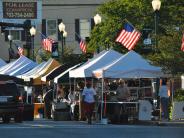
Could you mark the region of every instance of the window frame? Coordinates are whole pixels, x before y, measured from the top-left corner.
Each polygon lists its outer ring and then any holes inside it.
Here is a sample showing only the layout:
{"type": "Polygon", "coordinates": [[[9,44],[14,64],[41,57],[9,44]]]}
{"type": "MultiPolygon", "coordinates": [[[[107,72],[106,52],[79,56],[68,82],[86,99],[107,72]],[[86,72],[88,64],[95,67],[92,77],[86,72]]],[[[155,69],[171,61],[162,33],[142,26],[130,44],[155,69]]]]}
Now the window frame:
{"type": "Polygon", "coordinates": [[[90,37],[90,32],[91,32],[91,22],[90,19],[79,19],[79,32],[80,32],[80,36],[82,39],[85,39],[86,37],[90,37]],[[87,29],[82,29],[81,25],[83,21],[87,21],[83,23],[88,23],[88,28],[87,29]],[[85,33],[82,33],[82,31],[87,30],[85,33]],[[89,34],[84,36],[83,34],[89,34]],[[83,30],[81,31],[81,30],[83,30]],[[87,32],[87,31],[89,31],[87,32]],[[88,30],[87,30],[88,29],[88,30]]]}
{"type": "Polygon", "coordinates": [[[49,30],[55,30],[56,31],[55,34],[55,38],[58,39],[58,30],[57,25],[58,27],[58,23],[57,19],[46,19],[46,35],[47,37],[52,36],[54,36],[49,34],[49,32],[48,34],[49,30]],[[56,28],[54,29],[49,29],[48,31],[48,21],[55,21],[56,25],[56,28]]]}
{"type": "Polygon", "coordinates": [[[10,29],[12,30],[7,30],[9,31],[9,35],[12,35],[13,37],[13,40],[16,41],[22,41],[22,37],[21,32],[23,30],[17,29],[10,29]],[[12,34],[12,31],[18,31],[19,35],[19,39],[15,39],[15,36],[13,35],[12,34]]]}

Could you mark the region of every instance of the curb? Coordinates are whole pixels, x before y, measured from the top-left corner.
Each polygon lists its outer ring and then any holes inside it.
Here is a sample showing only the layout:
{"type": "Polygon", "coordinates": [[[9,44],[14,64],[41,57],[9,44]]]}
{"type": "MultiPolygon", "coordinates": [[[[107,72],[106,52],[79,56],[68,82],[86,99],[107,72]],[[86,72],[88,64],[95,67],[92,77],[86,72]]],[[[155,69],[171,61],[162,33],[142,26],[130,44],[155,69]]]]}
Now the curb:
{"type": "Polygon", "coordinates": [[[158,122],[158,126],[171,126],[180,127],[184,127],[184,122],[158,122]]]}
{"type": "MultiPolygon", "coordinates": [[[[184,121],[134,121],[136,122],[121,123],[114,124],[112,123],[108,123],[107,126],[108,124],[113,125],[137,125],[138,127],[138,125],[142,126],[140,125],[149,126],[169,126],[174,127],[172,126],[177,127],[184,127],[184,121]]],[[[72,124],[76,124],[80,125],[82,124],[86,124],[85,121],[56,121],[44,119],[40,120],[36,120],[36,119],[33,121],[42,122],[57,122],[58,124],[62,122],[62,123],[66,123],[71,125],[72,124]]],[[[94,125],[103,125],[105,124],[101,124],[100,122],[93,122],[94,125]]]]}
{"type": "MultiPolygon", "coordinates": [[[[139,121],[132,124],[135,125],[140,125],[155,126],[171,126],[180,127],[184,127],[184,122],[183,121],[181,122],[175,122],[169,121],[165,122],[159,121],[139,121]]],[[[130,123],[129,125],[131,125],[130,123]]]]}

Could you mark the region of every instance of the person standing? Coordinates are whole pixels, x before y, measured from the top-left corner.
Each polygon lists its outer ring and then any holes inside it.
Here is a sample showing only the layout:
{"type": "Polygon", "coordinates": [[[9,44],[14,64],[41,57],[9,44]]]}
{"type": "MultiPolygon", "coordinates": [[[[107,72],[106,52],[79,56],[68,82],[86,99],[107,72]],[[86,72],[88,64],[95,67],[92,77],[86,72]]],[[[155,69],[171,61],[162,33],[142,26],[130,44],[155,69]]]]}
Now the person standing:
{"type": "Polygon", "coordinates": [[[70,104],[70,112],[71,118],[73,121],[74,117],[74,111],[76,103],[75,91],[74,93],[74,91],[70,91],[68,95],[68,99],[70,104]]]}
{"type": "Polygon", "coordinates": [[[79,109],[79,120],[83,121],[86,120],[85,115],[84,108],[84,104],[82,100],[83,100],[82,97],[82,93],[84,89],[84,82],[82,81],[77,84],[78,97],[78,101],[79,107],[78,105],[79,109]]]}
{"type": "Polygon", "coordinates": [[[160,83],[159,94],[160,98],[161,112],[161,119],[164,120],[168,120],[169,118],[168,110],[169,102],[170,91],[169,84],[166,79],[160,79],[160,83]]]}
{"type": "MultiPolygon", "coordinates": [[[[124,122],[128,122],[128,115],[126,106],[128,105],[124,104],[121,104],[117,103],[117,104],[114,105],[114,111],[113,122],[116,123],[124,122]]],[[[116,95],[117,99],[118,102],[125,102],[129,101],[130,96],[130,92],[124,80],[120,79],[119,81],[119,85],[116,91],[116,95]]]]}
{"type": "Polygon", "coordinates": [[[43,97],[45,107],[44,105],[44,112],[45,118],[49,119],[53,119],[51,117],[51,110],[53,98],[53,88],[54,87],[50,86],[50,89],[45,93],[43,97]]]}
{"type": "Polygon", "coordinates": [[[89,82],[87,82],[86,86],[83,91],[82,94],[82,100],[84,104],[84,108],[85,114],[88,120],[88,124],[91,124],[92,122],[92,116],[94,108],[96,97],[96,91],[91,87],[91,83],[89,82]]]}
{"type": "Polygon", "coordinates": [[[130,96],[130,92],[127,86],[128,85],[126,85],[124,80],[120,79],[119,81],[119,85],[116,91],[117,93],[117,100],[120,101],[128,101],[130,96]]]}
{"type": "Polygon", "coordinates": [[[60,100],[65,99],[65,94],[63,89],[63,85],[61,84],[57,84],[57,91],[56,96],[57,100],[60,100]]]}

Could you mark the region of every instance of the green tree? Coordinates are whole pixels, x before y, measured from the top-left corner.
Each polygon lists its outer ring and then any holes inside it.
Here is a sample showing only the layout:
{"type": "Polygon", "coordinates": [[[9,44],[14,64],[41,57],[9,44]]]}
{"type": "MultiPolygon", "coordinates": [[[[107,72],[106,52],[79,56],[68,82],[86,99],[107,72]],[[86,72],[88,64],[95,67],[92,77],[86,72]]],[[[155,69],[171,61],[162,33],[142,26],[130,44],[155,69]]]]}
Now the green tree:
{"type": "Polygon", "coordinates": [[[36,62],[38,63],[42,63],[40,62],[46,61],[51,57],[51,53],[46,51],[47,50],[45,50],[41,48],[40,48],[36,50],[35,54],[36,62]]]}
{"type": "MultiPolygon", "coordinates": [[[[87,60],[89,57],[89,55],[87,54],[73,54],[74,52],[72,51],[74,51],[71,47],[67,46],[65,46],[64,50],[64,54],[62,58],[61,55],[61,50],[59,47],[59,57],[55,59],[58,61],[62,64],[66,64],[65,63],[69,64],[73,64],[73,65],[87,61],[87,60]]],[[[40,48],[36,50],[35,58],[36,58],[37,63],[41,63],[41,62],[49,60],[51,57],[52,59],[52,53],[45,50],[41,48],[40,48]]]]}
{"type": "MultiPolygon", "coordinates": [[[[99,8],[97,12],[102,16],[103,22],[100,24],[94,27],[91,34],[91,39],[89,45],[92,49],[96,49],[98,46],[103,47],[112,47],[117,50],[124,52],[128,50],[120,45],[122,44],[115,43],[115,40],[118,34],[121,30],[123,26],[123,25],[127,20],[132,23],[136,29],[140,30],[144,26],[150,24],[148,24],[152,17],[152,10],[149,10],[152,8],[149,0],[144,0],[144,2],[139,0],[134,0],[134,2],[132,2],[128,0],[115,0],[108,2],[101,6],[99,8]],[[139,21],[144,21],[145,22],[141,22],[139,21]]],[[[139,43],[137,47],[136,45],[136,49],[140,47],[139,43]]]]}
{"type": "MultiPolygon", "coordinates": [[[[113,0],[106,3],[99,7],[97,11],[102,17],[102,23],[95,26],[91,33],[91,38],[89,44],[90,50],[95,50],[99,47],[110,47],[123,53],[127,52],[127,49],[120,44],[115,42],[116,37],[123,27],[124,23],[128,20],[137,30],[142,31],[145,27],[152,28],[152,42],[155,38],[154,33],[154,12],[152,8],[151,1],[149,0],[136,0],[132,1],[128,0],[113,0]]],[[[157,37],[158,43],[158,49],[157,53],[153,52],[149,53],[148,58],[155,64],[163,67],[164,71],[170,73],[175,74],[183,72],[184,65],[180,63],[184,62],[183,54],[180,49],[181,45],[182,30],[183,26],[182,25],[184,21],[184,0],[162,0],[161,8],[157,15],[158,15],[157,37]],[[179,27],[179,30],[176,31],[176,27],[179,27]]],[[[143,49],[142,38],[134,49],[137,52],[142,53],[143,49]]]]}
{"type": "Polygon", "coordinates": [[[184,29],[183,23],[184,21],[184,15],[180,13],[184,13],[184,7],[181,5],[184,5],[184,1],[182,0],[168,0],[170,1],[163,0],[162,2],[162,6],[159,13],[158,35],[158,51],[152,55],[149,56],[152,58],[150,58],[153,63],[158,65],[162,67],[164,71],[165,72],[173,75],[174,76],[181,75],[184,71],[184,54],[181,50],[182,36],[182,32],[184,29]]]}
{"type": "Polygon", "coordinates": [[[150,58],[153,62],[155,64],[162,67],[164,71],[165,72],[169,74],[175,75],[179,75],[183,73],[184,71],[184,53],[180,50],[181,48],[181,32],[177,30],[173,29],[172,31],[166,31],[166,34],[161,36],[160,37],[159,45],[158,46],[159,52],[149,56],[150,58]]]}

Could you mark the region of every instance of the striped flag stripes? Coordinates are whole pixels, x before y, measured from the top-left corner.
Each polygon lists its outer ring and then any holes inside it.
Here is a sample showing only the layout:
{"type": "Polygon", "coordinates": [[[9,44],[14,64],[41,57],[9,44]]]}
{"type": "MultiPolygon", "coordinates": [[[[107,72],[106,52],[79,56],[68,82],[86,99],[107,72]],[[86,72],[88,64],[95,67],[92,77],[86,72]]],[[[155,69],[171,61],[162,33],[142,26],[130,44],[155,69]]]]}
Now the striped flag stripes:
{"type": "Polygon", "coordinates": [[[87,45],[85,41],[81,39],[80,44],[80,48],[83,53],[86,53],[87,51],[87,45]]]}
{"type": "Polygon", "coordinates": [[[183,34],[181,47],[181,49],[184,53],[184,34],[183,34]]]}
{"type": "Polygon", "coordinates": [[[120,43],[125,46],[128,50],[132,50],[133,49],[140,38],[141,34],[140,32],[135,30],[133,26],[128,23],[126,23],[123,30],[121,32],[118,36],[115,41],[120,43]]]}
{"type": "Polygon", "coordinates": [[[42,45],[43,49],[45,49],[47,51],[52,52],[52,45],[55,41],[49,38],[42,34],[41,35],[42,41],[42,45]]]}

